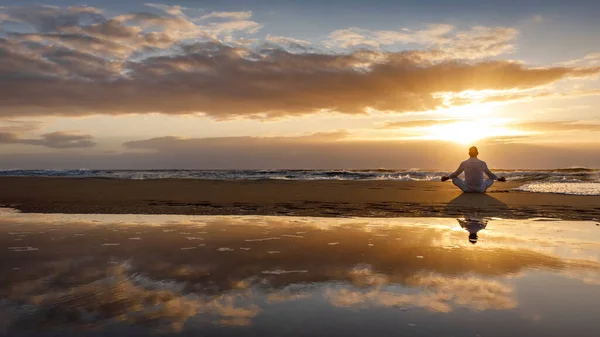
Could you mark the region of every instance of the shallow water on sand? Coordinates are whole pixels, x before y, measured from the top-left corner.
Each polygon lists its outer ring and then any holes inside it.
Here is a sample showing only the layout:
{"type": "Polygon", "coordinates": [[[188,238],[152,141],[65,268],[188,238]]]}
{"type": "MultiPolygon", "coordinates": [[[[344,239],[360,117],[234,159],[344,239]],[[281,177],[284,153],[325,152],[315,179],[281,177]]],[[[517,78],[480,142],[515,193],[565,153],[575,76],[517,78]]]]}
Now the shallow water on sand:
{"type": "Polygon", "coordinates": [[[597,336],[600,331],[597,307],[600,296],[600,227],[594,222],[575,222],[546,219],[517,220],[483,219],[471,214],[465,219],[431,218],[317,218],[237,216],[56,215],[4,212],[0,216],[0,336],[123,336],[140,335],[363,336],[367,335],[422,336],[597,336]]]}

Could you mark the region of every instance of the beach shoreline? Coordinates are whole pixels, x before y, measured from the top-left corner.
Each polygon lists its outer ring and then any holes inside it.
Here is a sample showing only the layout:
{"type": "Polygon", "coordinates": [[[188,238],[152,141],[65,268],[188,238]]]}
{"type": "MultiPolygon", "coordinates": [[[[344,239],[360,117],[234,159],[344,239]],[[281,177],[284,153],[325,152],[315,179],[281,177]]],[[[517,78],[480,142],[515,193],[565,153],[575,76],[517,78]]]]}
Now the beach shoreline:
{"type": "Polygon", "coordinates": [[[135,214],[228,215],[273,215],[347,217],[451,217],[478,216],[512,218],[517,219],[541,217],[552,217],[575,220],[600,220],[600,196],[584,196],[534,193],[515,191],[519,182],[495,183],[486,194],[462,194],[449,182],[347,181],[281,181],[277,180],[239,181],[179,179],[137,180],[89,178],[23,177],[0,177],[0,205],[28,213],[135,214]]]}

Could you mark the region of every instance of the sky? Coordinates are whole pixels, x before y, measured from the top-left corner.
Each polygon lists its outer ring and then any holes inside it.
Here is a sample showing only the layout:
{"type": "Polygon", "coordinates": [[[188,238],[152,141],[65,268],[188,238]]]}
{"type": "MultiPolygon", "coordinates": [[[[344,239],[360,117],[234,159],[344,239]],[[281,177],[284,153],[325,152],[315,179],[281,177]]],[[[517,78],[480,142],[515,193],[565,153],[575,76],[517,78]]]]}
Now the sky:
{"type": "Polygon", "coordinates": [[[600,28],[600,1],[533,0],[516,4],[503,1],[273,1],[167,1],[160,3],[109,0],[33,2],[0,0],[0,169],[102,168],[117,169],[407,168],[454,168],[466,155],[469,146],[478,146],[482,157],[493,168],[539,168],[600,167],[600,41],[596,35],[600,28]]]}

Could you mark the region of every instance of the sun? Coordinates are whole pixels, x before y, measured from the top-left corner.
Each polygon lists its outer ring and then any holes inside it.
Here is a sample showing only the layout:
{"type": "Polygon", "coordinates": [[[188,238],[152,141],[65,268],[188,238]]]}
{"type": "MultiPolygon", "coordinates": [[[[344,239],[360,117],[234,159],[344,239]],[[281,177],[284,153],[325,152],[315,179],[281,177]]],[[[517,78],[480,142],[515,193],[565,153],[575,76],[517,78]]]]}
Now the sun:
{"type": "Polygon", "coordinates": [[[450,124],[438,125],[432,126],[426,129],[427,134],[424,138],[439,140],[450,141],[462,144],[469,144],[485,138],[500,136],[504,136],[512,134],[511,130],[506,127],[501,126],[491,125],[490,121],[476,120],[474,121],[462,121],[450,124]]]}
{"type": "Polygon", "coordinates": [[[487,104],[473,104],[471,105],[450,108],[443,112],[445,116],[450,117],[450,120],[445,120],[441,123],[422,128],[423,135],[421,139],[448,141],[463,144],[472,144],[477,141],[488,138],[497,137],[506,137],[522,135],[524,132],[510,128],[508,125],[511,119],[492,117],[493,109],[491,105],[487,104]]]}

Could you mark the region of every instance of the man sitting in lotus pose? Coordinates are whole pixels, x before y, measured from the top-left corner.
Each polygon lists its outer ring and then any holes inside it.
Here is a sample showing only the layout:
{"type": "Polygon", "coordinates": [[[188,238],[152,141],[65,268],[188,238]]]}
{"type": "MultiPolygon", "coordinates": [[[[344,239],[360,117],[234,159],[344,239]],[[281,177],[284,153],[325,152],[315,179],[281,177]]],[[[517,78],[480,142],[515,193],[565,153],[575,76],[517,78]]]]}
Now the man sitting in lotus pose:
{"type": "Polygon", "coordinates": [[[493,183],[495,179],[503,183],[507,180],[503,177],[499,178],[489,170],[485,162],[477,158],[478,154],[478,149],[474,146],[469,149],[469,154],[470,158],[462,162],[456,171],[449,176],[444,176],[440,179],[444,182],[452,178],[452,182],[464,192],[471,193],[484,193],[493,183]],[[464,170],[465,176],[465,180],[458,177],[464,170]],[[483,172],[490,178],[483,181],[483,172]]]}

